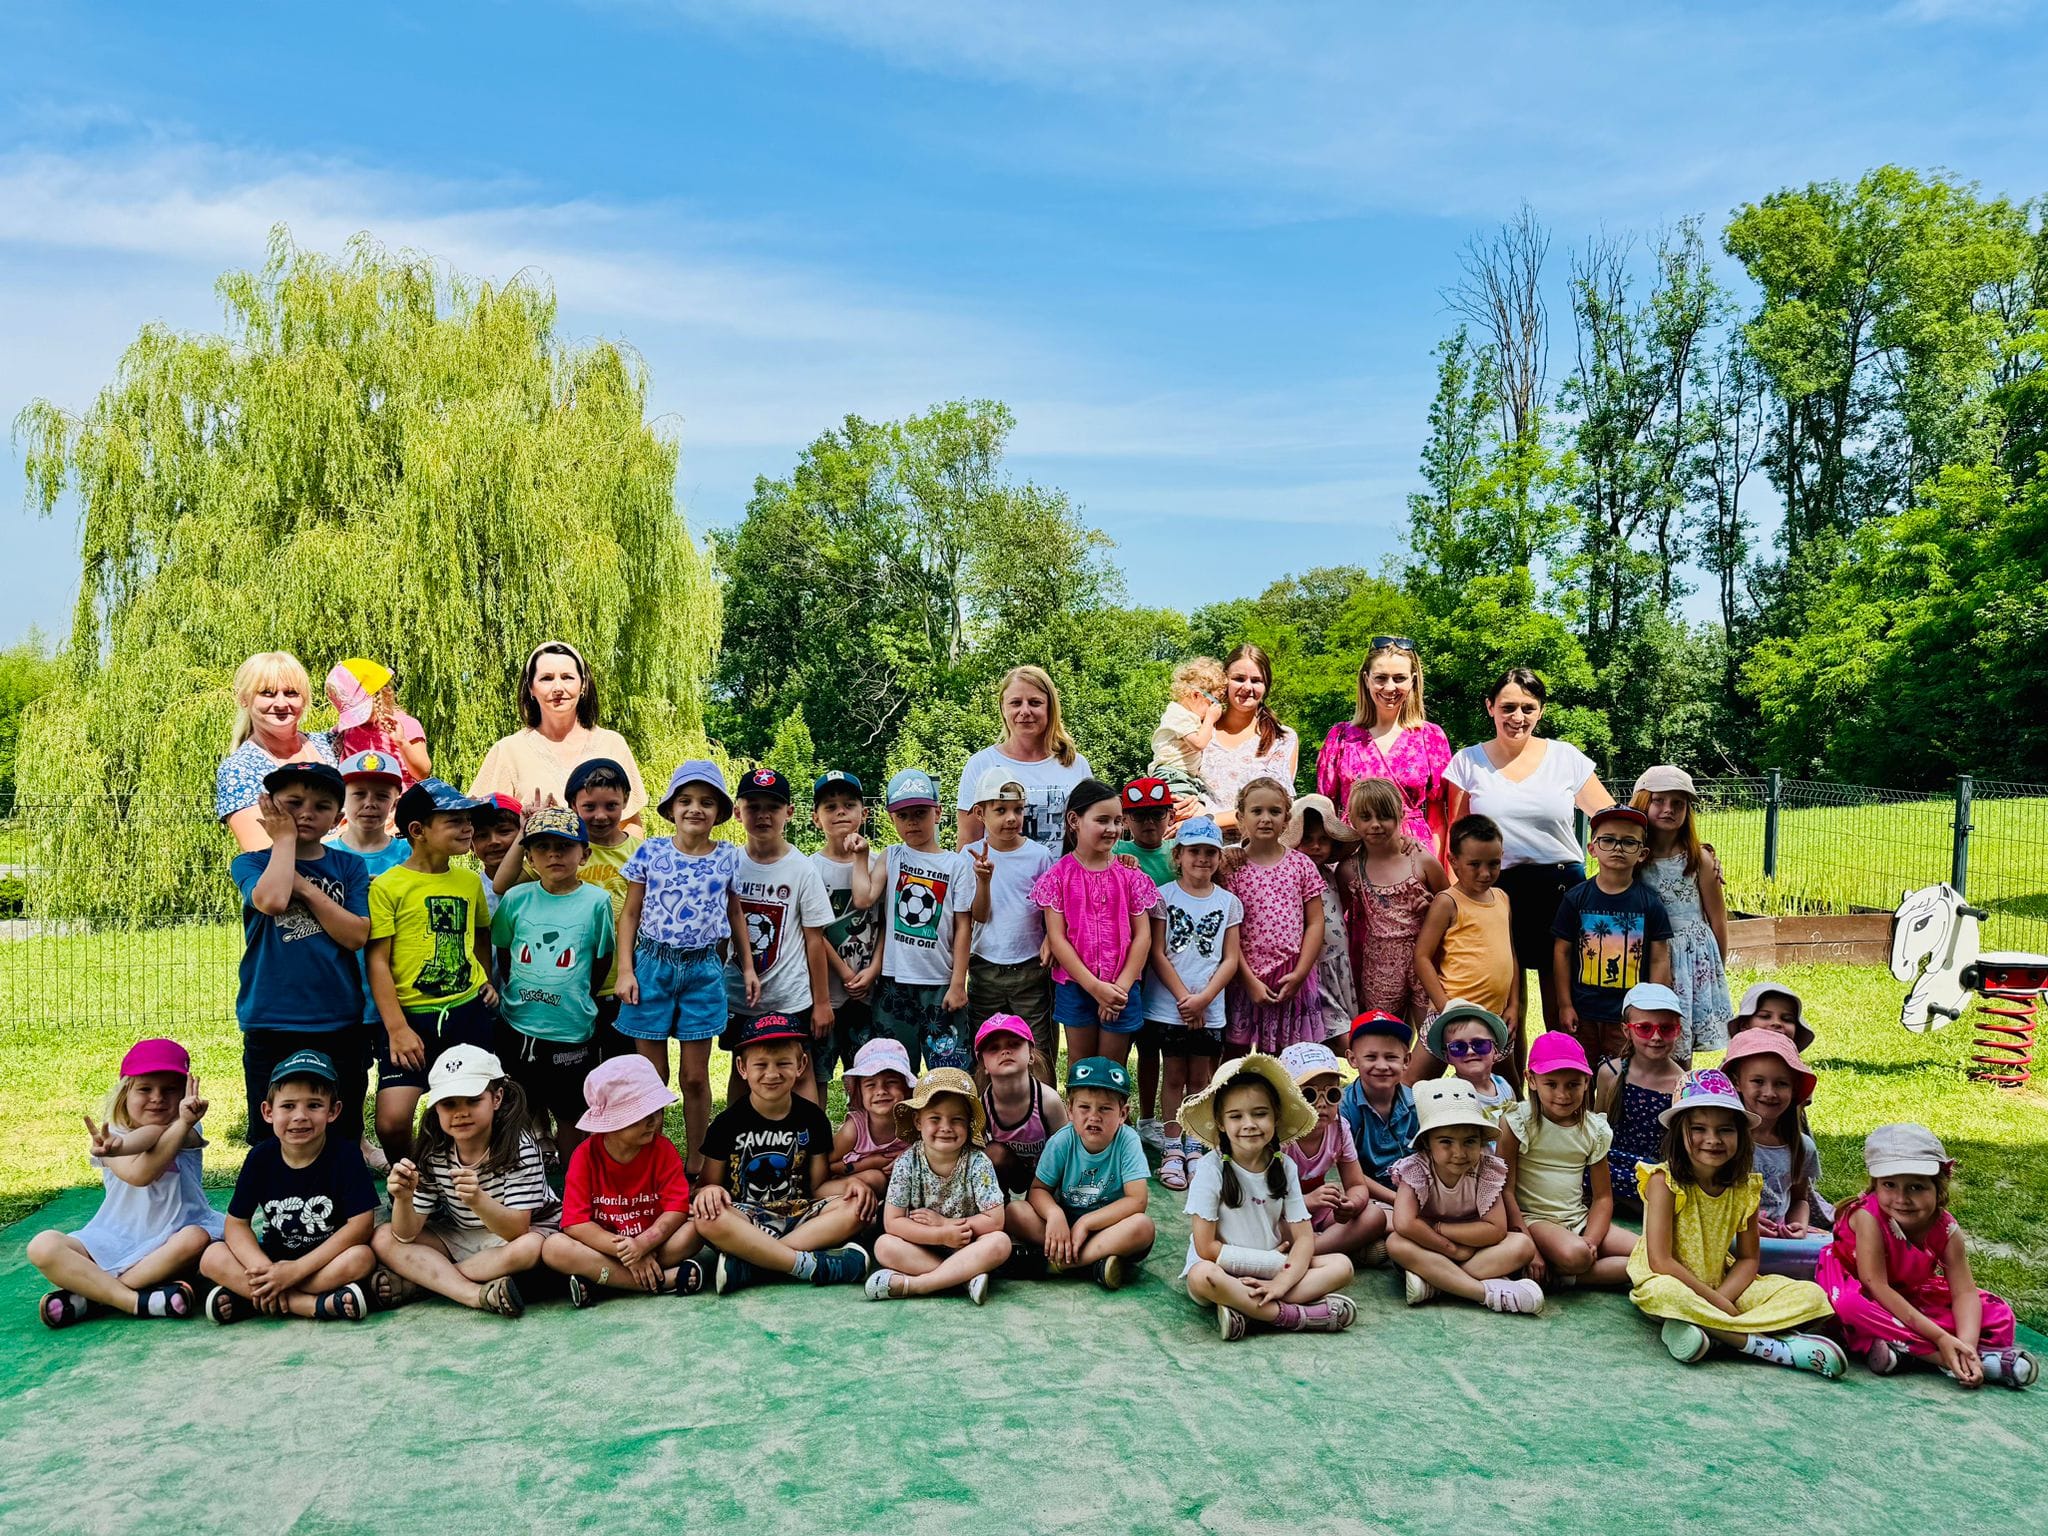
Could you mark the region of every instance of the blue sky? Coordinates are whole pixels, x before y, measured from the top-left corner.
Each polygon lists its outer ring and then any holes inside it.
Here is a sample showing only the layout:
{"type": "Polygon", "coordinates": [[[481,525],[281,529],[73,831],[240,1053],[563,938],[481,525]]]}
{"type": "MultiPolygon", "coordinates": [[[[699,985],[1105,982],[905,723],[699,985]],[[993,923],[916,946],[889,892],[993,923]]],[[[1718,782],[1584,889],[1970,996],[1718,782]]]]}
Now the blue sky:
{"type": "MultiPolygon", "coordinates": [[[[215,274],[259,261],[272,222],[328,250],[359,229],[496,279],[533,266],[553,275],[567,335],[622,337],[648,360],[656,409],[674,416],[684,449],[679,494],[695,528],[735,521],[756,474],[782,474],[805,441],[849,412],[886,419],[950,397],[998,396],[1018,413],[1013,468],[1063,489],[1109,534],[1138,600],[1194,606],[1321,562],[1376,562],[1398,544],[1459,249],[1529,200],[1565,248],[1599,231],[1647,231],[1693,213],[1717,226],[1743,200],[1888,161],[1952,171],[2016,198],[2048,192],[2048,52],[2038,6],[2014,0],[1934,0],[1842,6],[1605,4],[1269,5],[658,0],[547,4],[105,6],[14,0],[0,14],[0,416],[38,395],[83,408],[141,323],[216,327],[215,274]]],[[[16,544],[0,634],[66,627],[76,580],[74,527],[9,512],[16,544]]],[[[1,506],[18,506],[20,455],[0,442],[1,506]]]]}

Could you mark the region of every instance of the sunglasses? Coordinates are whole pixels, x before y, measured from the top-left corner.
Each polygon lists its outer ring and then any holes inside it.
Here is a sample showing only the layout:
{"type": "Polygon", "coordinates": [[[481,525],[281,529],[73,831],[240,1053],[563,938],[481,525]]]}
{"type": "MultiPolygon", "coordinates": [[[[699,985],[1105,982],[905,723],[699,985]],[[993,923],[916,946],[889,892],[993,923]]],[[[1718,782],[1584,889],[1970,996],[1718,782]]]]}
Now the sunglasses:
{"type": "Polygon", "coordinates": [[[1306,1088],[1302,1090],[1304,1097],[1312,1107],[1327,1103],[1333,1105],[1341,1104],[1344,1089],[1340,1086],[1321,1088],[1306,1088]]]}
{"type": "Polygon", "coordinates": [[[1591,839],[1592,846],[1603,851],[1638,851],[1645,846],[1643,840],[1634,838],[1625,838],[1608,835],[1600,835],[1591,839]]]}
{"type": "Polygon", "coordinates": [[[1448,1042],[1445,1048],[1447,1057],[1452,1061],[1486,1057],[1492,1055],[1496,1049],[1495,1041],[1489,1039],[1474,1039],[1448,1042]]]}
{"type": "Polygon", "coordinates": [[[1644,1020],[1631,1022],[1627,1028],[1637,1037],[1644,1040],[1661,1039],[1675,1040],[1680,1034],[1682,1026],[1678,1021],[1669,1021],[1661,1022],[1644,1020]]]}
{"type": "Polygon", "coordinates": [[[1397,635],[1376,635],[1369,640],[1369,651],[1374,652],[1384,649],[1398,649],[1414,655],[1417,651],[1415,643],[1409,637],[1397,635]]]}

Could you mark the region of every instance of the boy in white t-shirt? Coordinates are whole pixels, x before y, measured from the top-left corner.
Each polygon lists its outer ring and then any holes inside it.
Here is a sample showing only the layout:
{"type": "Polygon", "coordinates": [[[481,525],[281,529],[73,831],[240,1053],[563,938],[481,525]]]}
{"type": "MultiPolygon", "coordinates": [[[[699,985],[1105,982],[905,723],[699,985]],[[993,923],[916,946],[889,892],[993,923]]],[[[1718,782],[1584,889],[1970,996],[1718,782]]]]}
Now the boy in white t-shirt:
{"type": "Polygon", "coordinates": [[[967,856],[942,850],[937,840],[938,792],[932,776],[914,767],[891,776],[886,793],[887,809],[901,841],[887,849],[879,976],[873,1000],[875,1030],[895,1038],[924,1070],[944,1065],[972,1069],[972,1054],[965,1016],[972,929],[970,909],[974,878],[967,856]]]}
{"type": "Polygon", "coordinates": [[[1163,1141],[1161,1180],[1169,1190],[1186,1188],[1187,1171],[1207,1150],[1183,1130],[1178,1117],[1183,1100],[1206,1089],[1222,1052],[1226,987],[1239,968],[1243,907],[1240,899],[1214,882],[1223,857],[1223,837],[1213,817],[1199,816],[1184,823],[1173,848],[1177,881],[1160,888],[1161,903],[1152,912],[1151,976],[1143,992],[1146,1021],[1161,1026],[1163,1141]]]}
{"type": "Polygon", "coordinates": [[[987,831],[983,840],[964,846],[975,877],[972,905],[973,928],[968,983],[968,1018],[975,1026],[998,1012],[1017,1015],[1030,1026],[1037,1055],[1033,1070],[1049,1084],[1057,1054],[1057,1036],[1052,1017],[1049,973],[1046,966],[1043,912],[1029,897],[1034,883],[1056,861],[1044,845],[1022,837],[1028,796],[1023,785],[999,768],[987,773],[976,790],[975,810],[987,831]]]}
{"type": "Polygon", "coordinates": [[[813,1050],[813,1067],[820,1086],[828,1082],[840,1062],[848,1062],[873,1034],[872,992],[877,972],[879,909],[886,862],[862,834],[866,808],[861,780],[846,770],[830,769],[813,783],[811,818],[826,842],[810,856],[831,901],[832,919],[825,931],[828,988],[835,1019],[830,1036],[813,1050]]]}
{"type": "MultiPolygon", "coordinates": [[[[811,1021],[811,1057],[829,1046],[834,1016],[828,988],[825,931],[833,916],[825,885],[811,859],[788,844],[786,833],[794,799],[786,777],[773,769],[761,768],[740,776],[733,801],[747,840],[731,882],[745,923],[745,940],[751,947],[755,978],[746,978],[735,962],[726,971],[729,1020],[724,1043],[730,1052],[745,1023],[770,1014],[811,1021]]],[[[815,1103],[823,1103],[822,1081],[807,1061],[795,1092],[815,1103]]],[[[740,1102],[741,1081],[736,1062],[729,1077],[727,1103],[740,1102]]]]}

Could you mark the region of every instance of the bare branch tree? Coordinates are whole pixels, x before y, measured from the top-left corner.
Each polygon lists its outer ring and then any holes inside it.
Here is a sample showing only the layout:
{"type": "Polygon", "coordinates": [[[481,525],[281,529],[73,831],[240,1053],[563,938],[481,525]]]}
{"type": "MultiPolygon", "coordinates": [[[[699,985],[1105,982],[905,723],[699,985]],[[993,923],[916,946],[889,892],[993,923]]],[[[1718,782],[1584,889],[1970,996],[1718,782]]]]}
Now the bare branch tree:
{"type": "Polygon", "coordinates": [[[1548,317],[1541,286],[1550,240],[1531,207],[1524,202],[1514,219],[1502,225],[1489,240],[1472,239],[1461,256],[1461,280],[1443,295],[1448,305],[1486,338],[1497,359],[1500,386],[1499,399],[1503,437],[1519,444],[1533,428],[1543,400],[1547,375],[1548,317]]]}

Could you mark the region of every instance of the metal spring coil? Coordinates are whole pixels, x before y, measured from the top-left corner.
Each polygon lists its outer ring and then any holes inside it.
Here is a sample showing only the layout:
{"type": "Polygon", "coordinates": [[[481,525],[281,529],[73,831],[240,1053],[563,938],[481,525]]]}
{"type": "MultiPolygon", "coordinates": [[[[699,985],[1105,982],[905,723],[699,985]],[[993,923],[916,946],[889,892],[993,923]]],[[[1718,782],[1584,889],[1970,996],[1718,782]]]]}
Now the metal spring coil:
{"type": "Polygon", "coordinates": [[[1986,987],[1978,1015],[1972,1060],[1979,1065],[1968,1070],[1971,1079],[2010,1088],[2022,1087],[2029,1081],[2039,995],[2038,991],[1986,987]]]}

